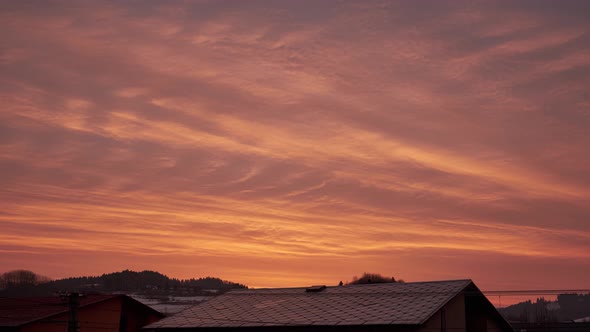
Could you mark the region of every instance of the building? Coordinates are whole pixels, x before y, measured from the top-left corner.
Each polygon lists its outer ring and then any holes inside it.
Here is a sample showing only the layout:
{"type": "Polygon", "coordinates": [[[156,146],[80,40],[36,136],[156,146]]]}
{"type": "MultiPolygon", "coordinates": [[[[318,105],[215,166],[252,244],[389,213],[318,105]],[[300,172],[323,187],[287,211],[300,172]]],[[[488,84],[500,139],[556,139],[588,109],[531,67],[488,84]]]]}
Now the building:
{"type": "Polygon", "coordinates": [[[222,330],[226,332],[280,331],[285,332],[377,332],[381,331],[396,332],[416,331],[421,332],[513,332],[512,328],[470,279],[451,281],[372,284],[329,287],[321,286],[302,288],[245,290],[234,290],[150,325],[144,329],[152,332],[183,331],[213,332],[222,330]]]}
{"type": "MultiPolygon", "coordinates": [[[[125,295],[86,295],[78,298],[78,320],[79,332],[129,332],[140,331],[143,326],[155,322],[165,316],[161,313],[125,295]]],[[[56,297],[32,297],[28,298],[0,298],[0,332],[63,332],[67,331],[68,321],[70,314],[70,307],[67,299],[56,297]]]]}

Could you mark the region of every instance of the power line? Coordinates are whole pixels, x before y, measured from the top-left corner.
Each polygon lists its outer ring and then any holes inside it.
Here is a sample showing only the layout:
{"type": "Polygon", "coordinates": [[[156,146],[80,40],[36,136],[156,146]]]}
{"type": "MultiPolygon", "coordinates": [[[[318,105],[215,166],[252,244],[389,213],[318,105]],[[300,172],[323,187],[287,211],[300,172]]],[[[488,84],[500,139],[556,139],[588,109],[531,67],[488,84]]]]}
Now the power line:
{"type": "Polygon", "coordinates": [[[590,294],[590,289],[552,289],[550,290],[500,290],[482,291],[483,294],[488,295],[550,295],[573,294],[590,294]]]}

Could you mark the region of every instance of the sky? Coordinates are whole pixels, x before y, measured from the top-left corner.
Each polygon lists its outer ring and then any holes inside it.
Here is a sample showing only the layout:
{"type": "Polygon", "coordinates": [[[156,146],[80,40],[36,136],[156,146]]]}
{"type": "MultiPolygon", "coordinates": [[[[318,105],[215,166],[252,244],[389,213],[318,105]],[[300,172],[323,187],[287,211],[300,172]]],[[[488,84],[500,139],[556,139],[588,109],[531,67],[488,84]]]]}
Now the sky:
{"type": "Polygon", "coordinates": [[[23,268],[54,278],[101,274],[125,269],[155,270],[176,278],[213,276],[257,287],[333,285],[369,271],[410,281],[472,278],[483,290],[590,288],[590,16],[589,1],[81,1],[0,1],[0,272],[23,268]]]}

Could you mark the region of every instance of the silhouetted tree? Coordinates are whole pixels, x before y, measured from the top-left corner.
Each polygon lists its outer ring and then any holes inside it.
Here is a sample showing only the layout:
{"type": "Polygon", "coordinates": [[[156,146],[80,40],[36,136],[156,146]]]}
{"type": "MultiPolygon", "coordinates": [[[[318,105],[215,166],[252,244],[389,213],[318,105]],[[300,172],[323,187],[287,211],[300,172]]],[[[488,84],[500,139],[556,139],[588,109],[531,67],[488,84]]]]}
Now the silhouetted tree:
{"type": "Polygon", "coordinates": [[[33,286],[49,282],[50,278],[40,275],[28,270],[15,270],[3,273],[0,277],[0,289],[4,289],[18,287],[24,287],[33,286]]]}
{"type": "Polygon", "coordinates": [[[354,276],[352,280],[349,284],[361,284],[384,283],[393,283],[397,282],[395,278],[393,277],[386,277],[380,274],[376,273],[367,273],[365,272],[360,278],[356,276],[354,276]]]}

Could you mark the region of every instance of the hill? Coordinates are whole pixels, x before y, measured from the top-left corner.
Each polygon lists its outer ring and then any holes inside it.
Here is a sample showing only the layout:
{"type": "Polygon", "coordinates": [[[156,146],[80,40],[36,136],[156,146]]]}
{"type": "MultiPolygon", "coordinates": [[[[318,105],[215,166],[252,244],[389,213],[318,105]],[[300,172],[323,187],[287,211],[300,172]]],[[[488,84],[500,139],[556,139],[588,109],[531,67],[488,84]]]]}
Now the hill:
{"type": "Polygon", "coordinates": [[[151,295],[212,295],[236,288],[248,288],[244,285],[212,277],[184,279],[171,278],[158,272],[152,271],[143,271],[139,272],[124,270],[124,271],[94,276],[75,277],[55,280],[51,280],[39,278],[40,282],[4,282],[4,277],[14,275],[13,271],[2,274],[0,278],[0,295],[23,296],[36,296],[51,295],[60,292],[105,293],[119,292],[124,293],[133,293],[151,295]]]}

